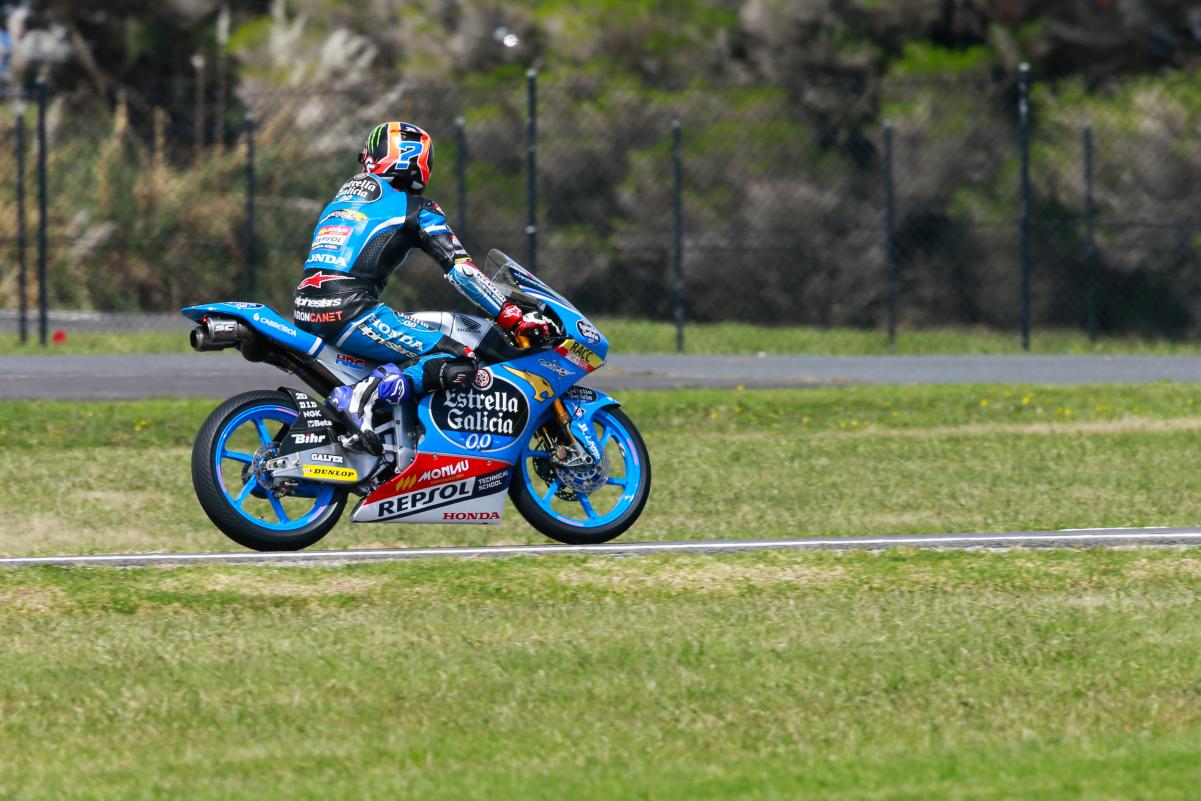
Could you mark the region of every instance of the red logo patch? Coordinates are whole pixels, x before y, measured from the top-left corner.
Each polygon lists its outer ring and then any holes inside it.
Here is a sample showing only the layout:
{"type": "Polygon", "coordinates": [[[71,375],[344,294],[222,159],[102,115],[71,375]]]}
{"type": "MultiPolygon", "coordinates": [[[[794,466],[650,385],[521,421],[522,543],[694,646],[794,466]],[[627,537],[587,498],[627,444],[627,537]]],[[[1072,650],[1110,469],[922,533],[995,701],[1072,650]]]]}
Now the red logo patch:
{"type": "Polygon", "coordinates": [[[346,275],[330,274],[319,272],[307,277],[298,285],[297,289],[312,287],[320,288],[326,281],[343,280],[350,280],[351,277],[346,275]]]}

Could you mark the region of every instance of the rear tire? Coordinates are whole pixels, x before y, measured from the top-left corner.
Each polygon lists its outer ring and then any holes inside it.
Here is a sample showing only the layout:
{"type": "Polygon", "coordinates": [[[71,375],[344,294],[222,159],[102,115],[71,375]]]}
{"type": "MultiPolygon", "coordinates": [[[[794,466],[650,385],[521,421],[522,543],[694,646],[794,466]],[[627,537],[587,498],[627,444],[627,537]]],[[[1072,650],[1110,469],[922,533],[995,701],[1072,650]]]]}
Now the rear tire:
{"type": "Polygon", "coordinates": [[[200,505],[214,525],[236,543],[260,551],[300,550],[317,542],[335,526],[346,506],[347,490],[313,483],[305,486],[305,494],[293,497],[313,499],[312,508],[302,515],[290,517],[279,498],[274,499],[258,482],[246,457],[258,458],[257,454],[231,450],[228,446],[231,434],[249,423],[259,432],[260,449],[270,448],[265,436],[276,423],[281,430],[273,439],[278,442],[281,434],[299,415],[291,396],[284,392],[259,390],[240,394],[226,401],[210,414],[196,437],[191,462],[193,484],[200,505]],[[247,507],[252,497],[256,505],[269,504],[277,519],[257,518],[247,507]]]}

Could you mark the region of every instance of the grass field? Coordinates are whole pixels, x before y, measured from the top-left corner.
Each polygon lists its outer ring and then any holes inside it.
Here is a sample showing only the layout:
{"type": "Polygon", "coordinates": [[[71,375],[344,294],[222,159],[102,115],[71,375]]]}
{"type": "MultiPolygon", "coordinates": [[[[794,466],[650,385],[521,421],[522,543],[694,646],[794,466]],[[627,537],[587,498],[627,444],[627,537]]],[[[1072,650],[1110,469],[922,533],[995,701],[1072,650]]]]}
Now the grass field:
{"type": "MultiPolygon", "coordinates": [[[[654,489],[642,520],[625,538],[643,540],[802,535],[847,535],[1142,525],[1194,524],[1201,520],[1196,464],[1201,437],[1201,385],[1163,385],[1030,388],[997,386],[852,388],[760,391],[718,390],[624,393],[626,409],[646,436],[654,467],[654,489]]],[[[9,554],[237,548],[212,527],[198,507],[190,485],[189,458],[192,436],[216,402],[201,399],[105,403],[9,403],[0,405],[0,510],[0,552],[9,554]]],[[[322,543],[326,547],[543,542],[510,508],[499,527],[373,526],[340,524],[322,543]]]]}
{"type": "Polygon", "coordinates": [[[0,797],[8,799],[389,799],[859,799],[875,801],[949,799],[1193,799],[1201,776],[1200,552],[1160,551],[965,553],[664,555],[631,559],[545,558],[307,568],[85,569],[0,572],[0,797]]]}
{"type": "MultiPolygon", "coordinates": [[[[685,353],[709,355],[751,354],[877,355],[882,354],[1022,354],[1018,333],[984,329],[954,329],[901,332],[893,349],[882,331],[842,328],[766,327],[735,323],[691,324],[686,328],[685,353]]],[[[182,320],[179,331],[133,331],[121,334],[68,332],[66,341],[43,349],[34,344],[20,345],[15,334],[0,334],[0,355],[35,354],[45,353],[67,355],[94,354],[176,353],[189,352],[186,322],[182,320]]],[[[1127,338],[1103,338],[1093,342],[1077,331],[1050,330],[1033,332],[1031,353],[1042,354],[1201,354],[1201,343],[1127,338]]],[[[670,323],[599,318],[597,324],[610,340],[613,354],[676,353],[675,329],[670,323]]]]}
{"type": "MultiPolygon", "coordinates": [[[[849,799],[853,801],[1193,799],[1201,776],[1201,549],[1143,551],[783,553],[410,562],[314,568],[69,569],[0,571],[0,799],[354,799],[515,799],[849,799]]],[[[655,467],[655,490],[643,520],[626,539],[839,534],[1194,523],[1201,518],[1193,463],[1201,435],[1201,386],[1160,384],[1072,388],[920,387],[626,393],[626,409],[645,432],[655,467]]],[[[214,400],[0,404],[0,551],[7,553],[233,548],[199,512],[187,478],[190,439],[214,400]]],[[[501,528],[339,525],[323,543],[330,546],[541,541],[511,510],[501,528]]]]}

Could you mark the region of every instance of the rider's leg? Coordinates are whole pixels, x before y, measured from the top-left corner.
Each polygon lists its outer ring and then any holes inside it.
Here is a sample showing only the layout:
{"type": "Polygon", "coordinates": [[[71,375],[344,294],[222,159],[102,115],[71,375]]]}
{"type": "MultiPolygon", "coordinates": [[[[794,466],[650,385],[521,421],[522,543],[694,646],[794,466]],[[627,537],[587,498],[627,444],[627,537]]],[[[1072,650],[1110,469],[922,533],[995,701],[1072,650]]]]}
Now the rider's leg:
{"type": "Polygon", "coordinates": [[[469,349],[435,330],[382,304],[352,321],[333,342],[337,347],[351,353],[387,363],[356,385],[337,388],[329,397],[335,408],[349,412],[362,427],[362,416],[376,400],[394,404],[431,391],[469,385],[476,373],[476,362],[469,349]]]}

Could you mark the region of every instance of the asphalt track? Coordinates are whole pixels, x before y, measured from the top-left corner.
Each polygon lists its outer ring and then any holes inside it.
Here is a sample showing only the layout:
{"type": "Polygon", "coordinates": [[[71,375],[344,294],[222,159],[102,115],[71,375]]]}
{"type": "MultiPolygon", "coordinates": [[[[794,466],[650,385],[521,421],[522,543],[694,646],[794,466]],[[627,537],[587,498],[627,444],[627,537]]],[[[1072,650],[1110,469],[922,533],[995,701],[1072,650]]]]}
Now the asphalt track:
{"type": "Polygon", "coordinates": [[[880,550],[903,547],[922,549],[980,549],[1161,546],[1201,545],[1201,528],[1146,528],[1074,529],[1056,531],[883,536],[869,537],[622,543],[586,546],[546,545],[406,548],[259,553],[249,552],[107,554],[0,558],[0,568],[109,566],[116,567],[159,567],[204,564],[277,565],[331,565],[436,558],[473,558],[558,555],[629,556],[668,552],[705,553],[782,550],[799,551],[846,550],[880,550]]]}
{"type": "MultiPolygon", "coordinates": [[[[1007,383],[1053,385],[1108,383],[1143,383],[1163,380],[1201,382],[1201,358],[1190,356],[727,356],[615,355],[585,382],[606,391],[700,387],[802,387],[865,384],[928,384],[1007,383]]],[[[158,397],[226,397],[245,390],[297,384],[294,378],[266,365],[250,363],[231,353],[110,356],[0,356],[0,400],[39,399],[95,400],[158,397]]]]}

